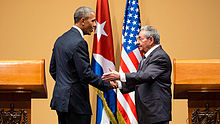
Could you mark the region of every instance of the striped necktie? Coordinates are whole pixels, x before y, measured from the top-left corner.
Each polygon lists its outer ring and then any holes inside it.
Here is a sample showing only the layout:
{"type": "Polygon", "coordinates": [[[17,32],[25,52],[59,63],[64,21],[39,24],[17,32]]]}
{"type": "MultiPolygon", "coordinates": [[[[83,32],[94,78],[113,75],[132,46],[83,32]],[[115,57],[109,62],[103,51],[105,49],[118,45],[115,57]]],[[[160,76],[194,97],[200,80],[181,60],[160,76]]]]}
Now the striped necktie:
{"type": "Polygon", "coordinates": [[[143,64],[146,59],[146,57],[144,55],[140,63],[140,69],[141,69],[143,64]]]}

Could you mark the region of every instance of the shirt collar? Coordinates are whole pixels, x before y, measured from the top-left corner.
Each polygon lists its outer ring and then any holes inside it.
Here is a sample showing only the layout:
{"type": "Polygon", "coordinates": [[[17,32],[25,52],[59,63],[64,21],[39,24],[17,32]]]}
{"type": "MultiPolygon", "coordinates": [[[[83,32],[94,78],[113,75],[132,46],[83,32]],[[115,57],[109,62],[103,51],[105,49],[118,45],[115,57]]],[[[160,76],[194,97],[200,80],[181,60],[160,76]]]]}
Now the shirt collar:
{"type": "Polygon", "coordinates": [[[144,56],[147,58],[150,53],[155,49],[160,46],[159,44],[154,46],[149,50],[148,50],[146,54],[144,56]]]}
{"type": "Polygon", "coordinates": [[[83,33],[83,32],[80,28],[75,25],[74,24],[73,28],[76,28],[80,33],[82,37],[83,38],[84,38],[83,33]]]}

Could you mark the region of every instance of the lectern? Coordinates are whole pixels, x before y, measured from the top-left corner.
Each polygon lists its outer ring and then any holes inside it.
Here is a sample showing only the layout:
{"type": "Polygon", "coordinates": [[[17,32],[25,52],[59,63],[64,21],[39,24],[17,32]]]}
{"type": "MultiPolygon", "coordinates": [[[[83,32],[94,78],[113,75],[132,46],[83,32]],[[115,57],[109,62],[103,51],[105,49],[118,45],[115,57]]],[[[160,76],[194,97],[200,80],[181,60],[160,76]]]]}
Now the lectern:
{"type": "Polygon", "coordinates": [[[219,115],[220,103],[220,59],[197,59],[192,60],[180,59],[174,59],[174,99],[188,99],[188,114],[189,124],[220,124],[219,119],[220,113],[219,115]]]}
{"type": "Polygon", "coordinates": [[[44,58],[39,60],[0,60],[0,124],[30,124],[31,122],[31,99],[34,98],[47,98],[47,91],[45,77],[45,62],[44,58]]]}

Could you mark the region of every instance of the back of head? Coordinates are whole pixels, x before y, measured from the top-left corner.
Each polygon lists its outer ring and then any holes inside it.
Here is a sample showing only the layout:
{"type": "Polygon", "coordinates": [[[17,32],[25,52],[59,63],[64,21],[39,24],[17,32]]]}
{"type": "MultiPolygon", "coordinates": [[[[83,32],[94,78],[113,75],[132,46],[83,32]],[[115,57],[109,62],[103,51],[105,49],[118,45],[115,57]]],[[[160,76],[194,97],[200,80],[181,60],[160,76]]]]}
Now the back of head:
{"type": "Polygon", "coordinates": [[[85,17],[83,18],[88,19],[90,16],[91,12],[94,12],[95,14],[94,10],[91,9],[91,8],[83,6],[83,7],[78,8],[75,12],[74,15],[74,22],[75,24],[79,22],[81,18],[85,17]]]}
{"type": "Polygon", "coordinates": [[[148,25],[143,27],[142,26],[141,30],[145,30],[145,34],[146,38],[153,37],[154,39],[154,44],[160,44],[160,36],[158,32],[154,27],[148,25]]]}

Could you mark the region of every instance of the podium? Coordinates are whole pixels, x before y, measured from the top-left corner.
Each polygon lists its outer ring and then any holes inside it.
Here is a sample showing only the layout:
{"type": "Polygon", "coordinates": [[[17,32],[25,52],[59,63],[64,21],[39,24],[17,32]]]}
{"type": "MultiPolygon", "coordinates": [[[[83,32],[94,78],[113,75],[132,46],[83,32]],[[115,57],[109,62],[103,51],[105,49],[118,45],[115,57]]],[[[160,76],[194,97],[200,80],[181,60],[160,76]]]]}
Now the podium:
{"type": "Polygon", "coordinates": [[[41,59],[37,60],[0,60],[0,124],[8,123],[13,124],[17,123],[21,124],[30,124],[31,122],[31,99],[34,98],[47,98],[47,91],[45,77],[45,61],[44,59],[41,59]]]}
{"type": "Polygon", "coordinates": [[[188,99],[188,118],[189,124],[215,124],[220,123],[219,121],[220,97],[220,59],[204,59],[190,60],[178,59],[174,59],[174,99],[188,99]]]}

